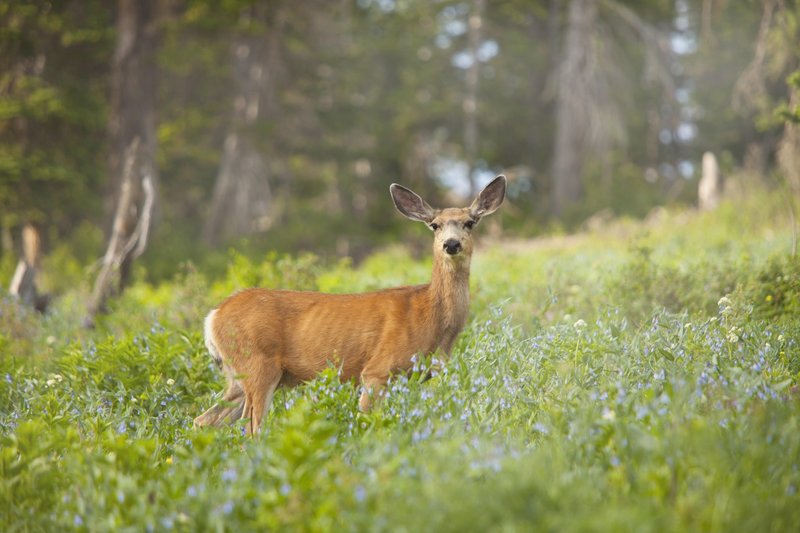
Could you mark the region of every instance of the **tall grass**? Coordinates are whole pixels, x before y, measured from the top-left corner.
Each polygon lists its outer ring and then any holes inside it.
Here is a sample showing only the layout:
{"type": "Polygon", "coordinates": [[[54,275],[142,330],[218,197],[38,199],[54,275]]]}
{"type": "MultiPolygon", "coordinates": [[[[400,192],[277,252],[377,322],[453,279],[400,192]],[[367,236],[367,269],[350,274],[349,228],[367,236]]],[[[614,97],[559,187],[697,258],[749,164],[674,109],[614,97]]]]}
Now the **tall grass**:
{"type": "Polygon", "coordinates": [[[242,426],[197,432],[190,420],[216,400],[223,383],[204,350],[200,332],[203,313],[231,290],[248,285],[348,291],[426,280],[430,263],[410,261],[397,248],[375,255],[357,269],[344,263],[327,267],[311,257],[269,257],[256,262],[234,254],[225,278],[210,280],[192,269],[161,287],[139,283],[118,302],[97,333],[80,332],[79,293],[65,295],[48,318],[35,317],[5,298],[0,306],[0,526],[4,531],[53,530],[281,530],[460,531],[487,530],[786,531],[800,523],[800,351],[800,267],[789,254],[791,232],[772,197],[725,205],[716,214],[666,213],[648,224],[621,221],[589,234],[529,243],[485,243],[474,264],[472,318],[445,366],[421,357],[413,374],[392,379],[387,398],[369,415],[357,411],[357,385],[339,382],[333,368],[305,386],[277,393],[264,435],[252,440],[242,437],[242,426]],[[431,380],[420,379],[431,365],[440,369],[431,380]]]}

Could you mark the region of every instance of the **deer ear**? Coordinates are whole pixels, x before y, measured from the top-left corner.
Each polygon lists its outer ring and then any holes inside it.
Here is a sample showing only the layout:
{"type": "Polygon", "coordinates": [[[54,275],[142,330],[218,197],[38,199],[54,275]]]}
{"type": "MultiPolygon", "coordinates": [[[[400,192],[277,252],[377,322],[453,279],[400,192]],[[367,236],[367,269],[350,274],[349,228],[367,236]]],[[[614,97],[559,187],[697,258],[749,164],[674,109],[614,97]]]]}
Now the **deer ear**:
{"type": "Polygon", "coordinates": [[[479,218],[492,213],[498,209],[504,200],[506,188],[506,177],[503,175],[499,175],[486,186],[478,195],[470,206],[470,213],[474,218],[479,218]]]}
{"type": "Polygon", "coordinates": [[[405,216],[413,220],[429,223],[435,218],[435,210],[430,206],[418,195],[409,189],[397,184],[390,185],[390,192],[394,203],[397,209],[405,216]]]}

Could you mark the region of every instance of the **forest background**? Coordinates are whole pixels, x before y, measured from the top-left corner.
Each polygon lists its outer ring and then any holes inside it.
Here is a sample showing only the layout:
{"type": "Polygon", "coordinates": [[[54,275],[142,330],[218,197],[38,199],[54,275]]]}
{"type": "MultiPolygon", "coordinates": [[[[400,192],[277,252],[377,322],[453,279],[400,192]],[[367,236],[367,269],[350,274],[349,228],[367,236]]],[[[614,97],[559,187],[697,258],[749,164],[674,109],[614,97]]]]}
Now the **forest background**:
{"type": "Polygon", "coordinates": [[[715,153],[731,190],[745,191],[755,183],[797,191],[800,173],[797,119],[800,9],[791,1],[663,0],[436,1],[394,0],[271,2],[185,0],[85,1],[1,3],[0,12],[0,279],[9,280],[21,249],[20,230],[28,223],[38,230],[45,254],[59,273],[43,280],[55,293],[73,285],[104,252],[123,188],[126,158],[136,138],[140,144],[131,159],[129,220],[120,226],[124,237],[134,232],[143,208],[143,176],[153,185],[152,218],[138,274],[154,282],[173,276],[187,260],[211,273],[225,269],[228,246],[254,256],[272,250],[361,259],[377,246],[402,240],[418,251],[428,248],[424,230],[414,231],[390,210],[388,184],[402,182],[438,205],[462,202],[498,172],[509,176],[508,206],[491,233],[524,236],[574,229],[593,215],[645,217],[655,206],[695,203],[702,153],[715,153]]]}

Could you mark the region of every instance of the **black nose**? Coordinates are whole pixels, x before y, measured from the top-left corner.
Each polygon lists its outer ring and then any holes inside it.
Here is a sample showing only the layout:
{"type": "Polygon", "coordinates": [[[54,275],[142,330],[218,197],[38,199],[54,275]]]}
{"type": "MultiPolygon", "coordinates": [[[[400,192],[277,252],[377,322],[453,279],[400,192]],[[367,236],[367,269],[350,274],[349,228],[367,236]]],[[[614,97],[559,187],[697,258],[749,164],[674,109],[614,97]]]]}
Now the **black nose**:
{"type": "Polygon", "coordinates": [[[454,255],[458,253],[462,248],[461,244],[458,240],[454,239],[449,239],[444,242],[443,249],[450,255],[454,255]]]}

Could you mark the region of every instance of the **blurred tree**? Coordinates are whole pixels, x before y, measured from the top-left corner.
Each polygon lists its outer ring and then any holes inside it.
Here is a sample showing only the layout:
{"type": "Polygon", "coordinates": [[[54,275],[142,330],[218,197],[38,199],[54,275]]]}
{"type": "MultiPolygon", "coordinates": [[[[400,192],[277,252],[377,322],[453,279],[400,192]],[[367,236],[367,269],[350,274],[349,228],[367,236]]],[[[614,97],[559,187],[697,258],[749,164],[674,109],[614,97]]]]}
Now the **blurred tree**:
{"type": "Polygon", "coordinates": [[[65,236],[80,219],[97,214],[101,197],[95,194],[101,181],[106,133],[106,112],[105,91],[108,75],[106,63],[113,33],[109,26],[109,14],[104,2],[87,0],[58,2],[0,2],[0,223],[4,236],[2,253],[12,253],[10,233],[28,223],[43,230],[43,239],[65,236]]]}
{"type": "Polygon", "coordinates": [[[113,58],[112,69],[110,129],[111,146],[109,163],[111,180],[114,185],[114,212],[107,250],[90,299],[87,306],[86,326],[93,326],[95,314],[104,311],[107,297],[122,291],[129,282],[133,260],[143,253],[148,241],[158,182],[158,175],[155,161],[156,147],[156,53],[159,45],[160,27],[167,4],[166,0],[117,0],[117,43],[113,58]]]}
{"type": "Polygon", "coordinates": [[[667,32],[659,27],[659,21],[669,20],[674,10],[658,1],[637,5],[639,14],[623,3],[612,0],[570,0],[563,46],[556,75],[555,143],[552,166],[551,207],[553,215],[562,217],[578,206],[584,199],[587,164],[593,154],[597,157],[604,179],[605,198],[614,188],[612,169],[614,148],[620,149],[623,158],[653,165],[658,162],[659,154],[646,143],[629,146],[629,139],[655,138],[660,133],[658,125],[672,121],[668,115],[676,115],[674,74],[669,69],[672,52],[667,45],[667,32]],[[649,22],[644,15],[654,18],[656,23],[649,22]],[[639,121],[640,116],[649,117],[647,122],[639,121]],[[654,93],[649,87],[658,87],[654,93]]]}
{"type": "Polygon", "coordinates": [[[557,216],[562,216],[567,208],[579,201],[583,192],[582,175],[588,136],[592,127],[598,129],[601,120],[595,115],[601,106],[607,106],[608,95],[603,84],[599,82],[595,32],[599,0],[571,0],[566,33],[558,76],[558,94],[556,102],[556,136],[552,175],[552,212],[557,216]]]}
{"type": "Polygon", "coordinates": [[[124,153],[136,136],[141,144],[133,179],[125,232],[135,231],[144,201],[140,176],[149,175],[161,196],[163,222],[145,262],[153,278],[171,274],[182,259],[213,256],[202,243],[222,244],[233,239],[255,251],[272,248],[361,256],[394,232],[427,248],[423,230],[410,229],[386,210],[386,189],[392,181],[404,182],[435,203],[464,200],[474,182],[503,169],[511,171],[504,225],[531,233],[546,221],[546,207],[568,225],[609,206],[616,213],[642,215],[653,206],[678,199],[692,201],[696,187],[685,187],[705,150],[719,154],[722,169],[758,160],[760,172],[779,163],[790,182],[797,146],[797,127],[783,120],[795,116],[798,96],[785,79],[798,68],[797,2],[770,0],[723,2],[704,0],[496,0],[385,1],[379,0],[225,1],[200,0],[120,1],[115,9],[93,0],[59,2],[0,2],[0,236],[6,250],[27,220],[42,228],[41,241],[69,234],[83,218],[98,222],[103,200],[109,217],[121,198],[124,153]],[[125,11],[150,19],[144,11],[173,14],[140,26],[125,11]],[[113,75],[108,76],[115,35],[119,38],[113,75]]]}
{"type": "Polygon", "coordinates": [[[287,14],[286,6],[279,2],[261,2],[241,8],[236,36],[231,49],[233,72],[233,112],[225,139],[222,157],[212,200],[211,210],[204,227],[204,239],[212,246],[223,240],[248,234],[255,230],[266,230],[271,224],[272,200],[269,181],[270,165],[258,148],[258,142],[252,138],[257,122],[275,122],[278,117],[279,105],[276,77],[282,66],[282,43],[287,14]]]}

